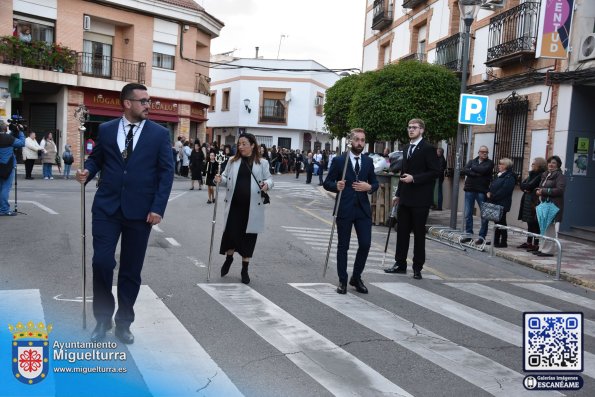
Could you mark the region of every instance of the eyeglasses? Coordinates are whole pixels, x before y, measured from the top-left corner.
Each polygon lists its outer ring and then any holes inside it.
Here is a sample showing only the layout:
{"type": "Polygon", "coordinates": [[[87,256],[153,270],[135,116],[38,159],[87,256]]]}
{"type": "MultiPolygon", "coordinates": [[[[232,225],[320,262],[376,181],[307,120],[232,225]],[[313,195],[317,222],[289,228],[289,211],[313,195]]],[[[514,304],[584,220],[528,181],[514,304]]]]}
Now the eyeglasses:
{"type": "Polygon", "coordinates": [[[126,100],[139,102],[142,106],[144,106],[151,105],[152,101],[151,99],[130,99],[130,98],[126,100]]]}
{"type": "Polygon", "coordinates": [[[422,127],[416,126],[408,126],[407,129],[410,130],[414,130],[419,129],[422,127]]]}

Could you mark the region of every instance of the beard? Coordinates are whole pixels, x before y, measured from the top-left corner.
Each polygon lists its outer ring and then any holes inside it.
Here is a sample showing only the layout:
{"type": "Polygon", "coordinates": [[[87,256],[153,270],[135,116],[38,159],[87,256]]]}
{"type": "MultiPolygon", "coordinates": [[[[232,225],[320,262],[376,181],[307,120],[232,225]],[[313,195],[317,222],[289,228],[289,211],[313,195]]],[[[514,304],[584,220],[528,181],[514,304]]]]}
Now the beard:
{"type": "Polygon", "coordinates": [[[354,154],[358,155],[362,153],[364,148],[362,147],[364,146],[352,146],[351,150],[354,154]]]}

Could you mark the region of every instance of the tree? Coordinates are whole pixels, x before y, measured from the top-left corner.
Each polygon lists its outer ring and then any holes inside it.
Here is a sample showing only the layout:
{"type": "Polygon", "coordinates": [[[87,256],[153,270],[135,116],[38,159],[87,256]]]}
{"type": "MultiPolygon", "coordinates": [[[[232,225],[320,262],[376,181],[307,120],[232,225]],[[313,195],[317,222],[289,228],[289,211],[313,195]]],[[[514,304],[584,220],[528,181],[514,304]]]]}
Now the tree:
{"type": "Polygon", "coordinates": [[[363,75],[354,74],[342,78],[326,91],[326,98],[324,106],[325,121],[325,125],[327,129],[334,138],[340,138],[345,137],[351,128],[347,120],[350,110],[354,94],[363,75]]]}
{"type": "Polygon", "coordinates": [[[425,136],[432,141],[437,141],[455,136],[457,127],[457,116],[460,88],[460,81],[453,72],[441,66],[413,61],[405,61],[397,64],[388,65],[380,70],[366,73],[350,80],[342,79],[327,91],[325,109],[327,126],[334,136],[343,136],[351,128],[359,127],[366,130],[368,143],[380,140],[407,142],[408,140],[406,125],[411,118],[422,118],[426,124],[425,136]]]}

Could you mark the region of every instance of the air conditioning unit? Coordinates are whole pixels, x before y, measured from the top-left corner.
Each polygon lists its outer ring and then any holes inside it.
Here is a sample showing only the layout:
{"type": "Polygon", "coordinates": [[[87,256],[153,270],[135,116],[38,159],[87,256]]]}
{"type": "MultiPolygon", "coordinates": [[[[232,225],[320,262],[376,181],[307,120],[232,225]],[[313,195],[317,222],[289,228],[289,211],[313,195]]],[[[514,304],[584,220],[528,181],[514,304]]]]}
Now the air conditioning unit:
{"type": "Polygon", "coordinates": [[[582,38],[579,51],[579,61],[583,62],[586,61],[595,59],[595,33],[586,36],[582,38]]]}
{"type": "Polygon", "coordinates": [[[83,29],[87,31],[91,29],[91,17],[87,15],[84,15],[83,22],[83,29]]]}

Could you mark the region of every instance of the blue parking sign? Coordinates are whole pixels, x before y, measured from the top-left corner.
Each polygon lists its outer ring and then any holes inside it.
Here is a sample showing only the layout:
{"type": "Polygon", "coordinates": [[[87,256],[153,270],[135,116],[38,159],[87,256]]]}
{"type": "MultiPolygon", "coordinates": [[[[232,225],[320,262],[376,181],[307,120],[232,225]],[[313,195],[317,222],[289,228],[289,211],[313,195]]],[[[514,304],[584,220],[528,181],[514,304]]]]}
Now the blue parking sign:
{"type": "Polygon", "coordinates": [[[488,96],[465,94],[461,94],[459,112],[459,118],[458,122],[461,124],[472,125],[487,125],[488,96]]]}

